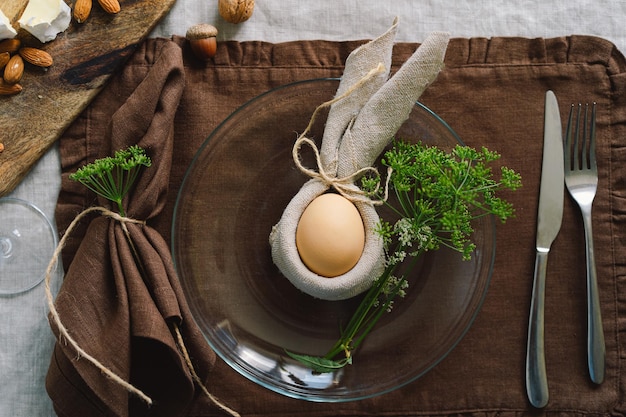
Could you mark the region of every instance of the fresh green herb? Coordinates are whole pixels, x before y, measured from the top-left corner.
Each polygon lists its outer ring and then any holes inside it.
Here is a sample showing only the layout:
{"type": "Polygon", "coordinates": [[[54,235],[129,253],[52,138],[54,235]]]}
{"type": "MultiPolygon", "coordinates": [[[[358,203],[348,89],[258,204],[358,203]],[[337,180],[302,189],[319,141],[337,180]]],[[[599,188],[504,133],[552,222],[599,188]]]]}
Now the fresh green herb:
{"type": "MultiPolygon", "coordinates": [[[[396,141],[391,149],[383,155],[382,164],[391,169],[389,188],[394,194],[393,204],[389,199],[386,203],[399,219],[392,223],[381,219],[377,231],[383,237],[386,253],[386,268],[367,293],[333,347],[322,357],[303,355],[291,352],[286,353],[318,373],[333,372],[353,362],[353,353],[361,344],[383,314],[392,310],[394,298],[404,296],[408,287],[407,276],[395,276],[398,267],[405,262],[413,262],[426,252],[448,247],[459,252],[464,260],[469,260],[475,248],[470,238],[473,232],[472,221],[482,216],[493,215],[504,222],[515,213],[511,204],[497,195],[500,190],[515,190],[521,186],[521,175],[505,166],[501,168],[499,180],[495,180],[489,164],[499,159],[500,155],[485,148],[479,151],[469,147],[457,145],[449,154],[436,147],[396,141]]],[[[380,177],[364,177],[360,186],[373,197],[380,198],[380,177]]]]}
{"type": "Polygon", "coordinates": [[[97,194],[118,204],[117,205],[120,215],[125,216],[122,201],[125,196],[130,190],[138,175],[142,166],[148,167],[151,166],[151,159],[146,155],[145,150],[136,145],[134,145],[124,150],[120,150],[115,152],[114,156],[98,159],[91,163],[79,169],[74,173],[70,175],[70,179],[80,182],[97,194]]]}

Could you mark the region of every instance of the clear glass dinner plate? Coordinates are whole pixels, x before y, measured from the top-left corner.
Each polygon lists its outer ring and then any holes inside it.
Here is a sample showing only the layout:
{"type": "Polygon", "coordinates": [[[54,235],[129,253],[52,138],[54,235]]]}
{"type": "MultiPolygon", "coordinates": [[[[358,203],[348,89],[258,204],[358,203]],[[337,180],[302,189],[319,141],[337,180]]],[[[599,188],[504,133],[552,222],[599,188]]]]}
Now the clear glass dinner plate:
{"type": "MultiPolygon", "coordinates": [[[[458,253],[443,249],[426,255],[412,273],[407,297],[397,301],[392,312],[384,316],[356,353],[353,364],[332,374],[316,374],[285,355],[285,349],[311,355],[323,355],[339,336],[339,330],[358,305],[361,296],[343,301],[320,301],[300,292],[283,277],[272,261],[268,239],[272,226],[277,223],[285,207],[307,178],[296,168],[292,159],[292,146],[299,133],[305,129],[315,108],[333,97],[338,86],[338,80],[324,79],[294,83],[269,91],[244,105],[218,126],[198,151],[186,174],[178,196],[173,221],[172,250],[176,266],[193,315],[210,346],[233,369],[256,383],[286,396],[312,401],[333,402],[356,400],[386,393],[417,379],[436,365],[454,348],[470,327],[480,308],[490,280],[495,252],[495,222],[490,216],[476,222],[474,238],[477,248],[471,261],[463,261],[458,253]]],[[[461,141],[450,127],[426,107],[418,103],[398,133],[399,137],[450,149],[461,141]]],[[[321,114],[309,137],[320,140],[326,114],[321,114]]],[[[315,167],[313,157],[304,153],[304,165],[315,167]]]]}

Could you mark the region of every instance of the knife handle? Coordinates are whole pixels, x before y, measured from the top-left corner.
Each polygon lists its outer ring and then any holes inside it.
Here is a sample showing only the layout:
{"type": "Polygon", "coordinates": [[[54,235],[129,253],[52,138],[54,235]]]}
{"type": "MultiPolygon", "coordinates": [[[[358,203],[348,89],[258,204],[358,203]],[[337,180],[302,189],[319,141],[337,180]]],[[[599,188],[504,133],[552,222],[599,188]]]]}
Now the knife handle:
{"type": "Polygon", "coordinates": [[[544,347],[544,316],[545,294],[545,285],[548,255],[548,251],[537,251],[536,256],[528,331],[526,366],[526,383],[527,393],[530,403],[537,408],[542,408],[547,404],[549,396],[548,389],[544,347]]]}
{"type": "Polygon", "coordinates": [[[600,384],[604,381],[605,371],[605,340],[603,331],[600,305],[594,253],[591,213],[583,215],[585,230],[586,253],[587,275],[587,320],[588,332],[587,336],[588,366],[591,380],[596,384],[600,384]]]}

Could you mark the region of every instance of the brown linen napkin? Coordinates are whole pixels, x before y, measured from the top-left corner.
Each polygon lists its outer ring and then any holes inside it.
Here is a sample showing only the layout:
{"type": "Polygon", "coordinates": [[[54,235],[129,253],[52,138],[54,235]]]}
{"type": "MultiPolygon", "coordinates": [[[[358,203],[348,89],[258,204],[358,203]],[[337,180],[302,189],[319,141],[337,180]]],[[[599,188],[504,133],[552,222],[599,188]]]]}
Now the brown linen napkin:
{"type": "MultiPolygon", "coordinates": [[[[111,87],[106,107],[98,111],[95,107],[87,111],[90,120],[97,119],[96,125],[81,126],[78,122],[69,130],[63,142],[64,146],[80,150],[80,156],[71,163],[76,164],[111,155],[115,151],[137,144],[145,149],[152,159],[152,167],[143,171],[134,190],[125,201],[125,210],[129,218],[147,221],[147,225],[126,223],[146,273],[140,271],[119,221],[103,216],[96,217],[85,223],[87,229],[70,263],[56,302],[61,321],[81,348],[119,376],[153,399],[154,405],[148,407],[82,357],[61,338],[56,344],[46,383],[56,411],[61,416],[134,415],[175,416],[184,415],[194,396],[195,391],[191,376],[171,329],[178,325],[194,360],[194,367],[203,376],[212,364],[215,355],[206,347],[191,317],[176,276],[167,243],[150,224],[161,211],[166,203],[173,145],[173,120],[184,86],[184,73],[180,48],[172,43],[159,43],[143,55],[144,65],[128,67],[111,87]]],[[[85,195],[83,200],[66,201],[59,208],[59,214],[73,216],[93,203],[102,206],[110,205],[103,199],[95,202],[92,196],[85,195]]],[[[81,185],[69,183],[65,177],[65,193],[77,197],[82,193],[81,185]]],[[[59,334],[54,322],[52,328],[59,334]]]]}
{"type": "MultiPolygon", "coordinates": [[[[446,67],[420,100],[441,116],[469,146],[485,146],[502,153],[502,163],[521,172],[525,187],[510,196],[517,209],[517,217],[497,229],[497,251],[491,284],[482,309],[468,333],[449,355],[422,378],[395,391],[370,399],[338,404],[311,403],[280,396],[247,380],[218,360],[206,379],[210,391],[244,416],[490,416],[551,415],[570,416],[598,416],[623,415],[625,384],[623,361],[626,308],[626,265],[622,259],[626,251],[624,175],[626,126],[626,64],[621,53],[605,40],[583,35],[550,39],[498,38],[451,39],[446,57],[446,67]],[[547,88],[556,91],[564,120],[571,102],[598,101],[598,164],[600,168],[600,185],[594,208],[598,273],[607,350],[607,379],[600,387],[590,383],[586,367],[585,336],[586,332],[583,231],[579,211],[566,194],[563,227],[552,249],[548,270],[546,322],[546,353],[551,400],[545,410],[533,410],[526,398],[524,382],[524,361],[533,267],[536,215],[542,151],[543,98],[547,88]]],[[[272,88],[294,81],[341,75],[346,56],[362,42],[299,41],[280,44],[257,42],[221,42],[216,58],[206,66],[195,60],[181,37],[173,40],[183,48],[186,82],[174,122],[174,143],[167,201],[160,213],[149,221],[168,241],[175,198],[184,174],[198,148],[218,124],[244,102],[272,88]]],[[[153,62],[151,56],[170,41],[149,39],[141,46],[125,68],[61,139],[64,180],[57,221],[62,232],[73,217],[90,202],[88,194],[65,180],[65,175],[75,170],[79,162],[91,160],[102,146],[97,132],[107,126],[109,115],[131,94],[135,86],[125,81],[127,74],[147,72],[153,62]]],[[[199,396],[187,415],[194,417],[220,415],[214,406],[199,396]]],[[[394,50],[392,70],[396,70],[415,49],[415,44],[398,44],[394,50]]],[[[111,296],[88,301],[107,309],[113,300],[111,296]]],[[[197,358],[207,354],[205,342],[195,338],[197,358]]],[[[69,266],[76,247],[75,243],[64,252],[64,260],[69,266]]],[[[381,362],[394,360],[393,351],[381,362]]],[[[75,232],[77,242],[82,231],[75,232]]]]}

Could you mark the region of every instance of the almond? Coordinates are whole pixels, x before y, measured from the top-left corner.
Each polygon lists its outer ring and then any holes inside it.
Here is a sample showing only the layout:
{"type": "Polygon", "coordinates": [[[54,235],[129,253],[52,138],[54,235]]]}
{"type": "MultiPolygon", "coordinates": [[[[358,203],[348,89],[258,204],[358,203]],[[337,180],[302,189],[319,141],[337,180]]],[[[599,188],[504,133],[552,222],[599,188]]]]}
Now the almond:
{"type": "Polygon", "coordinates": [[[4,76],[3,76],[5,83],[11,84],[15,84],[19,82],[23,76],[24,70],[24,63],[22,57],[19,55],[15,55],[11,57],[4,70],[4,76]]]}
{"type": "Polygon", "coordinates": [[[13,95],[21,92],[23,87],[19,84],[7,84],[1,77],[0,80],[0,96],[13,95]]]}
{"type": "Polygon", "coordinates": [[[27,62],[34,65],[42,67],[50,67],[53,63],[53,59],[51,55],[45,51],[37,48],[31,47],[22,47],[19,51],[19,55],[27,62]]]}
{"type": "Polygon", "coordinates": [[[9,52],[3,52],[1,53],[0,54],[0,69],[4,68],[9,61],[11,56],[9,52]]]}
{"type": "Polygon", "coordinates": [[[78,23],[82,23],[86,21],[90,14],[92,7],[92,0],[76,0],[73,11],[73,15],[75,19],[78,23]]]}
{"type": "Polygon", "coordinates": [[[6,39],[2,41],[0,41],[0,52],[6,52],[13,53],[17,51],[20,47],[22,42],[18,39],[14,38],[11,39],[6,39]]]}
{"type": "Polygon", "coordinates": [[[98,0],[98,2],[104,11],[110,14],[115,14],[119,12],[121,8],[118,0],[98,0]]]}

